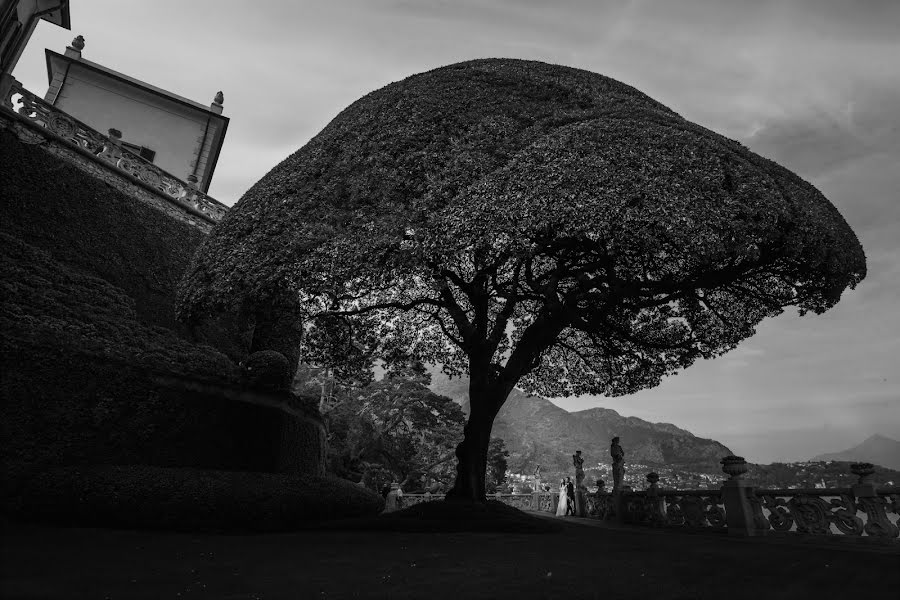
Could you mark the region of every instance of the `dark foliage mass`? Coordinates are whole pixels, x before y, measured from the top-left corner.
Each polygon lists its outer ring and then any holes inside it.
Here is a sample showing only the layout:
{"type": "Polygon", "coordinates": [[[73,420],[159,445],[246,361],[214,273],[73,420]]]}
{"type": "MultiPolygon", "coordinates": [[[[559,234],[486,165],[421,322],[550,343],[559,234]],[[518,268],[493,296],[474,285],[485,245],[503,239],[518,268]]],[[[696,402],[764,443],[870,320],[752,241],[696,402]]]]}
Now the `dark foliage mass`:
{"type": "Polygon", "coordinates": [[[450,399],[431,392],[427,387],[428,375],[388,373],[384,378],[359,388],[335,389],[338,404],[326,414],[330,472],[345,478],[361,482],[371,489],[380,491],[384,485],[397,481],[405,492],[446,491],[453,484],[454,468],[454,449],[461,440],[465,418],[460,406],[450,399]]]}
{"type": "Polygon", "coordinates": [[[486,493],[495,493],[501,490],[506,483],[509,453],[505,446],[504,440],[500,438],[491,438],[488,448],[487,457],[487,466],[486,493]]]}
{"type": "Polygon", "coordinates": [[[259,351],[251,354],[240,364],[244,381],[258,388],[279,391],[286,391],[290,385],[293,371],[284,355],[274,351],[259,351]]]}
{"type": "Polygon", "coordinates": [[[67,352],[124,361],[132,365],[164,370],[170,373],[212,378],[222,381],[239,381],[239,373],[236,366],[223,354],[210,347],[192,344],[174,334],[170,329],[142,324],[137,318],[133,300],[120,289],[99,278],[84,274],[53,259],[48,253],[33,247],[10,235],[0,233],[0,327],[4,334],[0,343],[5,351],[12,353],[23,347],[63,349],[67,352]]]}
{"type": "Polygon", "coordinates": [[[865,275],[864,257],[858,240],[832,205],[809,183],[733,141],[691,123],[631,87],[585,71],[524,61],[483,60],[444,67],[388,86],[351,105],[309,143],[270,172],[247,193],[197,254],[181,294],[183,316],[241,306],[314,299],[343,308],[383,305],[408,309],[405,328],[394,323],[391,332],[433,359],[466,369],[470,333],[483,332],[484,352],[495,359],[552,315],[560,315],[543,334],[557,340],[524,355],[520,385],[548,395],[595,392],[627,394],[696,359],[721,353],[752,333],[754,324],[792,304],[819,313],[865,275]],[[436,338],[459,340],[454,346],[436,342],[436,338]]]}
{"type": "MultiPolygon", "coordinates": [[[[259,380],[242,377],[236,365],[214,348],[191,344],[167,328],[145,325],[136,318],[133,300],[117,287],[57,261],[47,253],[0,232],[0,426],[0,497],[4,500],[18,493],[21,484],[36,472],[58,465],[139,463],[162,466],[182,466],[242,470],[304,470],[313,474],[324,467],[320,456],[324,433],[315,408],[285,394],[265,394],[269,404],[259,404],[259,380]],[[294,417],[300,411],[307,417],[294,417]]],[[[282,375],[287,370],[282,356],[282,375]]]]}
{"type": "Polygon", "coordinates": [[[46,252],[60,262],[108,281],[133,299],[131,310],[140,322],[178,330],[183,329],[174,319],[174,290],[192,255],[204,237],[203,232],[131,197],[37,146],[21,143],[11,131],[1,131],[0,137],[0,229],[46,252]]]}
{"type": "Polygon", "coordinates": [[[299,354],[334,363],[372,353],[388,360],[410,354],[454,374],[469,373],[472,410],[459,456],[473,497],[482,497],[490,424],[513,387],[549,396],[633,393],[702,358],[720,356],[754,333],[757,323],[794,305],[802,312],[825,312],[866,275],[865,257],[857,238],[836,209],[808,182],[735,142],[688,121],[633,88],[592,72],[522,60],[486,59],[453,65],[411,77],[372,93],[347,108],[318,135],[254,185],[200,247],[179,290],[180,317],[192,322],[219,312],[304,320],[309,333],[299,354]]]}
{"type": "Polygon", "coordinates": [[[333,477],[317,478],[283,474],[132,466],[92,466],[56,469],[32,479],[25,491],[21,513],[24,517],[67,525],[82,526],[242,533],[287,531],[302,528],[312,521],[377,515],[383,508],[383,498],[361,487],[333,477]]]}

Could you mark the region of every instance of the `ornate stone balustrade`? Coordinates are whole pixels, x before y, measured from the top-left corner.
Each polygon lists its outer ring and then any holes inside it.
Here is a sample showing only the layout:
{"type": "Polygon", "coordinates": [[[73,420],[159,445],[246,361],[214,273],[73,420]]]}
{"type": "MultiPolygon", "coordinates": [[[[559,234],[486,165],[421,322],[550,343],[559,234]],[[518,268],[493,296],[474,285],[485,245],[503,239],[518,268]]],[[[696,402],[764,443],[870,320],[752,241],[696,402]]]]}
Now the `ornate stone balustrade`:
{"type": "MultiPolygon", "coordinates": [[[[897,538],[900,531],[900,518],[900,488],[885,488],[877,490],[870,484],[864,482],[851,488],[835,489],[762,489],[746,488],[746,506],[751,520],[746,526],[760,534],[768,531],[820,535],[841,535],[890,539],[897,538]]],[[[586,513],[589,518],[647,526],[718,530],[730,529],[727,510],[740,510],[741,506],[729,506],[724,490],[666,490],[657,488],[658,477],[648,476],[649,489],[641,491],[623,491],[620,495],[604,491],[585,494],[586,513]]],[[[555,513],[558,497],[557,492],[538,492],[531,494],[495,494],[488,497],[519,509],[555,513]]],[[[405,508],[423,502],[443,500],[444,494],[406,494],[398,498],[398,508],[405,508]]]]}
{"type": "Polygon", "coordinates": [[[136,180],[156,193],[212,223],[218,222],[228,210],[226,206],[123,147],[121,143],[121,134],[115,130],[110,130],[110,135],[104,135],[51,105],[26,89],[8,74],[2,74],[0,81],[0,109],[37,129],[37,131],[20,131],[19,135],[25,142],[35,143],[40,141],[41,132],[76,148],[112,169],[136,180]]]}
{"type": "Polygon", "coordinates": [[[840,534],[852,536],[866,536],[884,538],[898,538],[900,518],[891,520],[891,515],[900,515],[900,489],[883,489],[870,496],[855,496],[853,488],[839,489],[806,489],[754,490],[754,495],[750,500],[753,507],[755,524],[760,529],[784,532],[795,531],[799,533],[825,535],[840,534]]]}
{"type": "Polygon", "coordinates": [[[900,537],[900,519],[891,516],[900,514],[900,488],[877,488],[868,481],[875,469],[869,463],[852,464],[852,471],[860,477],[859,483],[851,488],[820,489],[759,489],[744,485],[736,486],[735,482],[746,472],[746,464],[741,465],[736,457],[728,457],[723,463],[723,470],[733,477],[721,490],[665,490],[657,488],[658,476],[652,473],[647,476],[650,487],[645,491],[625,491],[618,495],[603,491],[586,496],[588,517],[642,525],[694,528],[732,529],[733,522],[742,523],[745,535],[759,535],[769,531],[821,535],[841,535],[890,539],[900,537]],[[729,510],[747,514],[744,521],[727,518],[729,510]],[[729,488],[740,490],[729,499],[724,492],[729,488]]]}

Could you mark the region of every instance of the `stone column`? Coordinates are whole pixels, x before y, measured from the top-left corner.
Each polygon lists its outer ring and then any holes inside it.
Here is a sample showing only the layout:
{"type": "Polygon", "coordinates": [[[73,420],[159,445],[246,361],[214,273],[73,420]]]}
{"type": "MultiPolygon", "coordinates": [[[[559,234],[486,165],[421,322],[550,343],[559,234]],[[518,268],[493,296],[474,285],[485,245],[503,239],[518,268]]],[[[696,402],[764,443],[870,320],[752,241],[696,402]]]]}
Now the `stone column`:
{"type": "Polygon", "coordinates": [[[720,461],[723,470],[730,478],[723,483],[721,491],[726,514],[726,522],[729,535],[746,536],[757,536],[764,535],[767,531],[756,527],[750,496],[754,494],[754,487],[742,479],[748,468],[745,458],[731,455],[725,457],[720,461]]]}

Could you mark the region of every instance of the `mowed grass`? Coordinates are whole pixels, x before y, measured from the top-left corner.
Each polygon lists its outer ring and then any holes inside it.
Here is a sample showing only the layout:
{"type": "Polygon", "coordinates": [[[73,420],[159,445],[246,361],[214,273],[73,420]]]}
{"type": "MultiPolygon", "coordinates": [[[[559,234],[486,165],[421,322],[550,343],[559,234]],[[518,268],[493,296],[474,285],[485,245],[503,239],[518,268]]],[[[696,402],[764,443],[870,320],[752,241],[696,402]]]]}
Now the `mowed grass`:
{"type": "Polygon", "coordinates": [[[891,597],[900,587],[900,555],[894,546],[876,551],[825,547],[631,529],[599,528],[564,522],[559,532],[538,534],[486,532],[306,531],[287,534],[237,536],[50,527],[13,524],[4,527],[0,560],[0,597],[7,599],[46,599],[275,598],[554,598],[755,599],[845,598],[847,593],[860,597],[891,597]]]}

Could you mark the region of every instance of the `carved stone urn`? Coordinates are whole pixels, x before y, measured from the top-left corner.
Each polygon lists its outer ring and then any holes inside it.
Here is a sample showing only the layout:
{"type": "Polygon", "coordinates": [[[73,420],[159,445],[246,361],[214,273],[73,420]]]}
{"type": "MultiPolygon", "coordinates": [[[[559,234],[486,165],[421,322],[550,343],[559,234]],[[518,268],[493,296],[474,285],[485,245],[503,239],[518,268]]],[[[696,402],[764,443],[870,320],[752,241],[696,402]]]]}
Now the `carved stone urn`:
{"type": "Polygon", "coordinates": [[[654,472],[651,472],[646,475],[646,479],[650,485],[650,490],[657,489],[659,480],[660,478],[658,474],[654,472]]]}
{"type": "Polygon", "coordinates": [[[728,475],[730,480],[738,480],[749,470],[745,459],[739,456],[729,455],[720,460],[723,472],[728,475]]]}
{"type": "Polygon", "coordinates": [[[851,463],[851,472],[855,475],[859,477],[858,484],[861,485],[870,483],[871,478],[875,471],[874,465],[871,463],[861,462],[851,463]]]}

